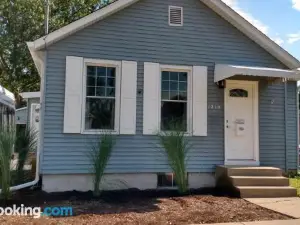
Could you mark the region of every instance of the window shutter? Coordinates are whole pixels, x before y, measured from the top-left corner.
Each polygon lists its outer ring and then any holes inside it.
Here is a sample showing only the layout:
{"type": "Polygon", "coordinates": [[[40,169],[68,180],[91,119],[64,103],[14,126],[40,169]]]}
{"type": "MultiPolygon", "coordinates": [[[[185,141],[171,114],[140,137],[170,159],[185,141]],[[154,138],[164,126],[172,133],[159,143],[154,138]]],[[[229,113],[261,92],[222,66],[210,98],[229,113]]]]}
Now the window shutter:
{"type": "Polygon", "coordinates": [[[83,93],[82,89],[83,77],[83,58],[79,57],[67,56],[66,59],[66,69],[65,90],[65,94],[64,117],[64,126],[63,133],[81,133],[81,125],[82,103],[82,97],[83,93]]]}
{"type": "Polygon", "coordinates": [[[143,134],[150,135],[154,135],[157,131],[158,133],[160,119],[159,118],[160,92],[159,94],[160,86],[160,68],[158,63],[151,63],[145,62],[144,65],[144,95],[143,118],[143,134]]]}
{"type": "Polygon", "coordinates": [[[137,62],[131,61],[122,61],[122,65],[121,86],[121,98],[120,121],[120,134],[135,134],[136,132],[136,103],[137,81],[137,62]]]}
{"type": "Polygon", "coordinates": [[[192,82],[193,88],[193,97],[192,95],[193,103],[193,135],[196,136],[207,136],[207,67],[201,66],[194,66],[193,69],[193,78],[192,82]]]}

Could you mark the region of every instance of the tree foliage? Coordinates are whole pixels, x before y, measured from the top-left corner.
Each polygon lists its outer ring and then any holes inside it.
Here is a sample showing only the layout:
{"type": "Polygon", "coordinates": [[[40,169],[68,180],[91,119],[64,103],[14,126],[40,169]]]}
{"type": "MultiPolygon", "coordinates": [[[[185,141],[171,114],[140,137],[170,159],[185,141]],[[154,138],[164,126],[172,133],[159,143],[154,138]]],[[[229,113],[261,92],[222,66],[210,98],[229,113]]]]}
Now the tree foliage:
{"type": "MultiPolygon", "coordinates": [[[[44,23],[45,19],[45,10],[46,0],[1,0],[0,9],[0,84],[4,86],[18,96],[18,93],[25,91],[39,91],[39,76],[33,62],[28,49],[26,45],[26,41],[32,41],[44,35],[45,31],[44,23]]],[[[114,1],[108,0],[74,0],[70,1],[64,0],[49,0],[50,4],[49,28],[49,32],[53,31],[93,12],[103,6],[114,1]]]]}

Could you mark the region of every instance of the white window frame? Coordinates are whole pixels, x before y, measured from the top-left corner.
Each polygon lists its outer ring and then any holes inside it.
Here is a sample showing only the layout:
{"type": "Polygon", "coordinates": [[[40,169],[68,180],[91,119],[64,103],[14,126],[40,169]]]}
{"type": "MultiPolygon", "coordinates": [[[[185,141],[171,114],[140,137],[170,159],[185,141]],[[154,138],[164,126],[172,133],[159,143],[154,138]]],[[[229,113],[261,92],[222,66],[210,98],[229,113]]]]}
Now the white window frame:
{"type": "Polygon", "coordinates": [[[87,59],[85,58],[84,60],[83,79],[82,83],[83,87],[83,105],[82,109],[81,126],[81,133],[84,134],[105,134],[103,133],[119,134],[120,122],[120,102],[121,80],[121,61],[104,60],[98,59],[87,59]],[[85,129],[85,123],[86,101],[86,94],[87,72],[87,66],[97,66],[110,67],[114,67],[116,68],[115,93],[115,113],[114,130],[100,129],[85,129]]]}
{"type": "Polygon", "coordinates": [[[183,25],[183,7],[176,6],[170,5],[168,9],[168,18],[169,26],[180,27],[184,26],[183,25]],[[172,24],[171,21],[171,8],[178,9],[182,10],[181,11],[181,24],[172,24]]]}
{"type": "MultiPolygon", "coordinates": [[[[193,67],[188,66],[172,65],[160,65],[159,85],[159,109],[159,122],[158,127],[160,132],[161,130],[161,101],[162,103],[161,94],[161,89],[162,75],[162,71],[179,72],[187,72],[188,75],[187,80],[187,130],[185,133],[186,136],[192,136],[193,130],[193,112],[192,103],[193,105],[192,96],[192,79],[193,67]]],[[[165,131],[163,132],[167,132],[169,131],[165,131]]]]}

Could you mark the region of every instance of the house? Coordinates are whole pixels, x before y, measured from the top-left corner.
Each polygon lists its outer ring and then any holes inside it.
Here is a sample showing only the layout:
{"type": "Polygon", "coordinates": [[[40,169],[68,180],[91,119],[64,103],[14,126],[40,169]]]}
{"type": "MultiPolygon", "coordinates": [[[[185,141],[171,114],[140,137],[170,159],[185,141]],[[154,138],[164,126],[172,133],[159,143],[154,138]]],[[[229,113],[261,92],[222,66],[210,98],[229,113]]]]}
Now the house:
{"type": "Polygon", "coordinates": [[[25,128],[28,127],[37,131],[39,130],[39,123],[40,97],[40,92],[24,92],[19,95],[26,101],[27,105],[26,107],[20,108],[16,110],[16,122],[17,126],[25,128]]]}
{"type": "Polygon", "coordinates": [[[128,187],[142,189],[151,189],[159,187],[158,179],[162,174],[171,172],[166,158],[158,148],[159,142],[156,134],[160,130],[167,130],[169,121],[175,117],[185,124],[186,134],[192,145],[187,166],[190,188],[210,187],[215,185],[215,167],[220,165],[259,166],[274,166],[286,171],[297,169],[297,151],[298,139],[296,81],[300,79],[300,75],[295,72],[300,66],[300,62],[245,20],[220,0],[119,0],[85,17],[27,44],[41,77],[40,144],[40,171],[43,183],[43,190],[50,192],[58,191],[77,190],[85,191],[92,189],[91,164],[87,156],[92,142],[96,140],[103,131],[109,130],[116,135],[116,144],[105,172],[106,181],[123,183],[128,187]],[[97,112],[103,116],[92,116],[97,112]]]}

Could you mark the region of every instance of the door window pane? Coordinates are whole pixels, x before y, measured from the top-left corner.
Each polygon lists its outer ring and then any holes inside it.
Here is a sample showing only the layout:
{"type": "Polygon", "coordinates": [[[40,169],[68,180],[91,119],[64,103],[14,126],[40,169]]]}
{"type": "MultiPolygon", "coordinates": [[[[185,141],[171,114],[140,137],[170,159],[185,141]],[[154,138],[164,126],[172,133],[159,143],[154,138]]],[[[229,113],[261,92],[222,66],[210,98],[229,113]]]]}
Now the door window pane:
{"type": "Polygon", "coordinates": [[[233,89],[231,90],[230,91],[230,97],[248,97],[248,91],[247,91],[243,89],[233,89]]]}

